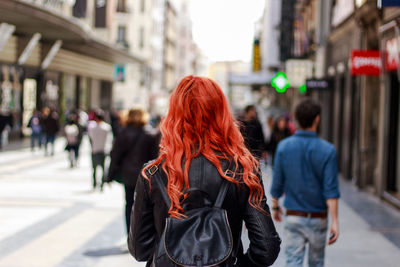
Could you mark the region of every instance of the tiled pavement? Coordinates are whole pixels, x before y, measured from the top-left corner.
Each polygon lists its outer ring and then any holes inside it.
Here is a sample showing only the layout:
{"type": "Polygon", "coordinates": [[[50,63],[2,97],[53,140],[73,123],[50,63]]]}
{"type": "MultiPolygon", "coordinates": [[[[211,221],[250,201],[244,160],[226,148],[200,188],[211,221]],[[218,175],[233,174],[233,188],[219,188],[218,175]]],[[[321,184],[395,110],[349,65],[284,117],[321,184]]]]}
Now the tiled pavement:
{"type": "MultiPolygon", "coordinates": [[[[91,176],[88,144],[86,139],[82,149],[79,168],[73,169],[68,168],[67,156],[63,149],[63,139],[58,139],[56,147],[56,156],[44,158],[43,151],[30,152],[27,148],[9,151],[0,152],[0,267],[45,267],[49,266],[60,267],[67,267],[145,266],[141,263],[137,263],[126,251],[123,212],[124,199],[122,187],[116,183],[106,187],[103,193],[91,191],[91,176]]],[[[357,191],[350,185],[342,182],[342,199],[340,203],[340,219],[341,233],[339,241],[334,245],[327,248],[327,266],[400,266],[400,250],[398,241],[400,222],[399,211],[391,208],[366,194],[357,191]]],[[[283,250],[274,266],[284,266],[284,255],[283,250]]],[[[270,181],[270,172],[266,171],[265,178],[266,187],[270,181]]],[[[282,225],[277,223],[277,228],[281,233],[282,225]]]]}

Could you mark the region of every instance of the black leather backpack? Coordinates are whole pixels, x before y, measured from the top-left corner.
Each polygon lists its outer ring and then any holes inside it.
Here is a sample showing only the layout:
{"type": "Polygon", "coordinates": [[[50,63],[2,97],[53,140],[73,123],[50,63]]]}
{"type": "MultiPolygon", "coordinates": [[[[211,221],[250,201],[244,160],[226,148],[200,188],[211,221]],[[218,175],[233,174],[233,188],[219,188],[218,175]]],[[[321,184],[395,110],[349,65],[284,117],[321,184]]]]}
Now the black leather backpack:
{"type": "MultiPolygon", "coordinates": [[[[159,267],[182,266],[189,267],[212,266],[235,266],[235,260],[233,253],[233,241],[231,229],[229,224],[226,210],[221,208],[228,188],[229,182],[221,177],[223,181],[214,205],[207,198],[207,193],[194,188],[188,190],[188,196],[182,206],[184,208],[186,217],[182,219],[178,219],[170,217],[166,219],[166,224],[153,258],[152,266],[159,267]],[[196,203],[202,202],[198,200],[203,199],[203,205],[192,205],[191,200],[196,203]]],[[[171,205],[162,177],[166,175],[161,171],[157,171],[152,175],[160,190],[167,207],[171,205]]]]}

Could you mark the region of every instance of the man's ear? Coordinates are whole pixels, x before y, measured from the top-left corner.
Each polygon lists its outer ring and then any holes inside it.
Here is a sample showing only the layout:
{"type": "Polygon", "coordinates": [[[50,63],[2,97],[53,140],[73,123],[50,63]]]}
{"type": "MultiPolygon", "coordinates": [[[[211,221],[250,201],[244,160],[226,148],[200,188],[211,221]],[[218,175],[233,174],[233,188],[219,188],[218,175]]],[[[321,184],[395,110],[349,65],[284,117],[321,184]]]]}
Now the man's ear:
{"type": "Polygon", "coordinates": [[[314,124],[318,126],[320,123],[320,114],[316,116],[314,120],[314,124]]]}

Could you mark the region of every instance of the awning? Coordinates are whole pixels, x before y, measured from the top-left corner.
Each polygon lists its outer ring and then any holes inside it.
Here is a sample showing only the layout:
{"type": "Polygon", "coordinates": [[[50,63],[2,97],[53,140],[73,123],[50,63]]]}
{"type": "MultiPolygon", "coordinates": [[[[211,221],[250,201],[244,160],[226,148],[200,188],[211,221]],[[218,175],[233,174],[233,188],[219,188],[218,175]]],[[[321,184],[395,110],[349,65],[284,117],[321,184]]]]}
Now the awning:
{"type": "Polygon", "coordinates": [[[3,22],[16,26],[15,33],[18,36],[31,36],[35,33],[40,33],[42,36],[41,41],[52,43],[57,40],[63,40],[62,48],[107,61],[117,63],[143,62],[143,59],[126,51],[113,47],[109,44],[95,37],[90,28],[83,22],[73,17],[68,17],[57,14],[33,4],[16,0],[0,0],[0,23],[3,22]]]}

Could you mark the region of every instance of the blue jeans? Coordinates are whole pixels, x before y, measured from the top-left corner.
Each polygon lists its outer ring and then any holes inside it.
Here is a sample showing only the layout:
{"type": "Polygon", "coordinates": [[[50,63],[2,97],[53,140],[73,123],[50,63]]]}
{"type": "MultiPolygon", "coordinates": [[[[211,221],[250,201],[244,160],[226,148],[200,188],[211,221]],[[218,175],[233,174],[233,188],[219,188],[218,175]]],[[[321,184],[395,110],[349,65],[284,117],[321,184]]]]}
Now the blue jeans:
{"type": "Polygon", "coordinates": [[[49,142],[51,145],[51,155],[54,155],[54,144],[56,136],[55,134],[46,134],[45,141],[45,154],[47,154],[47,150],[49,142]]]}
{"type": "Polygon", "coordinates": [[[308,244],[308,265],[311,267],[320,267],[324,266],[325,247],[327,239],[327,230],[328,226],[327,219],[302,217],[298,216],[285,216],[285,236],[286,248],[285,246],[286,264],[287,267],[302,267],[305,254],[306,245],[308,244]]]}
{"type": "Polygon", "coordinates": [[[41,132],[32,132],[31,137],[31,149],[34,149],[36,141],[37,139],[38,147],[41,148],[42,142],[42,136],[41,132]]]}

